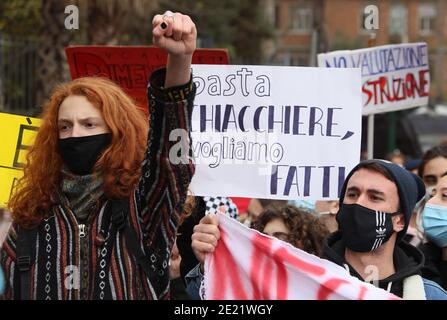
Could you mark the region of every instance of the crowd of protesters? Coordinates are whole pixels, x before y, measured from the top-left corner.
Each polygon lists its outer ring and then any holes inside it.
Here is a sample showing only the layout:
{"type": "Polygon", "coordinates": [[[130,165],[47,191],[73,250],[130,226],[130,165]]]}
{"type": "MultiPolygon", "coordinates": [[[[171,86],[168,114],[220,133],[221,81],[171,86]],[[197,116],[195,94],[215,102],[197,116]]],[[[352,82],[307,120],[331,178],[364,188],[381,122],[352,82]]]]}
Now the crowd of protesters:
{"type": "MultiPolygon", "coordinates": [[[[329,260],[346,268],[354,276],[362,280],[366,279],[365,268],[369,265],[378,266],[379,273],[378,286],[404,299],[446,299],[447,255],[447,145],[434,147],[426,152],[416,168],[420,176],[413,173],[415,168],[405,168],[406,163],[401,153],[394,153],[399,157],[391,157],[387,160],[368,160],[360,162],[346,178],[339,200],[319,201],[300,200],[266,209],[252,222],[252,226],[261,231],[267,226],[266,219],[282,221],[277,237],[292,244],[301,249],[329,260]],[[376,211],[385,212],[387,230],[385,239],[380,243],[375,242],[376,211]],[[287,214],[292,221],[291,204],[300,214],[309,217],[308,223],[302,223],[298,229],[291,228],[282,217],[287,214]],[[316,225],[313,219],[317,219],[321,223],[316,225]],[[310,246],[302,245],[313,240],[310,246]],[[291,237],[289,230],[295,230],[291,237]]],[[[213,252],[220,236],[217,218],[206,215],[195,228],[192,245],[198,259],[203,264],[205,254],[213,252]]],[[[201,279],[201,268],[196,268],[195,277],[201,279]]],[[[196,279],[195,289],[197,293],[199,281],[196,279]]]]}

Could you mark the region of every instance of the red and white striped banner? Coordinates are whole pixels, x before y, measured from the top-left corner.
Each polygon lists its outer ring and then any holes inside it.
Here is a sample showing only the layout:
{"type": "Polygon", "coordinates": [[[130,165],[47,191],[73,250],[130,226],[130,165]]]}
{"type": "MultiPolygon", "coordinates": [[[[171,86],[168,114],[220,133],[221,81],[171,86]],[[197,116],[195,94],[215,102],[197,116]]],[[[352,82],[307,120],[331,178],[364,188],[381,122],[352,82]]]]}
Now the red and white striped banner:
{"type": "Polygon", "coordinates": [[[286,299],[297,300],[384,300],[401,299],[396,296],[372,285],[349,275],[345,269],[329,261],[307,253],[275,238],[270,237],[248,228],[236,221],[218,213],[221,237],[214,253],[206,256],[205,263],[204,293],[206,299],[231,300],[264,300],[282,300],[286,299]]]}

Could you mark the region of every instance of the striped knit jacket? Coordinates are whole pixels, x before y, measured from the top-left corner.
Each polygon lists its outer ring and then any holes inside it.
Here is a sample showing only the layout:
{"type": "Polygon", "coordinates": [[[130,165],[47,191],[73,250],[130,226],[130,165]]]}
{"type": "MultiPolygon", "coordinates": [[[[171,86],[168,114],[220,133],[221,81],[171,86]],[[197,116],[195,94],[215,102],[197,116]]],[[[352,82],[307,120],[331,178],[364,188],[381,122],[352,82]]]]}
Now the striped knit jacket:
{"type": "MultiPolygon", "coordinates": [[[[177,141],[169,142],[169,135],[172,130],[179,129],[190,131],[191,116],[195,91],[195,86],[191,80],[187,85],[162,90],[166,70],[162,69],[153,73],[148,90],[149,99],[150,125],[146,155],[142,165],[142,175],[138,185],[129,199],[130,208],[127,223],[133,226],[139,242],[146,247],[146,257],[150,260],[151,274],[147,277],[135,260],[134,256],[128,249],[123,233],[114,229],[110,219],[104,216],[106,202],[98,208],[98,213],[91,216],[84,229],[79,226],[74,214],[64,202],[56,203],[50,210],[50,216],[39,225],[36,243],[36,259],[30,271],[30,298],[37,299],[169,299],[169,260],[179,220],[186,197],[188,186],[194,172],[194,166],[190,160],[187,164],[172,164],[169,160],[169,150],[177,141]]],[[[3,299],[18,299],[19,277],[16,265],[16,256],[17,226],[13,225],[5,242],[1,254],[1,265],[4,271],[7,284],[3,299]]],[[[190,143],[190,139],[184,139],[186,146],[190,143]]]]}

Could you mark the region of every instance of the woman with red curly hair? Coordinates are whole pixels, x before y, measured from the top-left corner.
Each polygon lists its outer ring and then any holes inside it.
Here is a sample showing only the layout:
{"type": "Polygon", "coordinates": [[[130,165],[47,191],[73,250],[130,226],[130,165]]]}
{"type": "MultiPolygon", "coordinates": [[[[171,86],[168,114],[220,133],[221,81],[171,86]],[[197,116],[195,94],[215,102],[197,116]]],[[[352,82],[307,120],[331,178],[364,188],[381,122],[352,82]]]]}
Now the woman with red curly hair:
{"type": "Polygon", "coordinates": [[[195,92],[190,70],[192,55],[195,49],[197,33],[194,24],[188,16],[167,11],[164,15],[156,15],[153,20],[153,43],[168,52],[167,67],[152,74],[148,88],[150,122],[120,87],[108,80],[100,78],[83,78],[58,86],[44,109],[43,120],[34,144],[29,153],[24,175],[9,204],[14,222],[1,251],[1,266],[5,272],[6,288],[2,299],[168,299],[169,289],[169,259],[178,223],[194,168],[190,160],[175,164],[169,158],[169,149],[176,143],[169,140],[171,130],[183,129],[187,134],[181,143],[189,143],[190,122],[195,92]]]}

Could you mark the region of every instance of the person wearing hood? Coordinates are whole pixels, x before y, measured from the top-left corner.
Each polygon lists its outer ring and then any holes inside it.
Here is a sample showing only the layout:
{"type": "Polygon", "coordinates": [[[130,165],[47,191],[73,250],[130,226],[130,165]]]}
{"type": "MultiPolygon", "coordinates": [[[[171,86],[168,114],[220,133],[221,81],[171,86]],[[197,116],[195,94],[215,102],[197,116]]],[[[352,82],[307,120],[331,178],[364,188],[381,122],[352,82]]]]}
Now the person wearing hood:
{"type": "Polygon", "coordinates": [[[372,281],[375,285],[405,299],[434,300],[447,300],[447,293],[436,283],[421,277],[421,270],[424,264],[424,257],[421,251],[402,240],[407,230],[413,209],[418,201],[422,199],[425,194],[425,186],[420,178],[396,164],[382,160],[368,160],[362,162],[355,167],[346,178],[340,196],[340,209],[337,215],[339,230],[328,237],[322,257],[344,267],[352,275],[366,282],[372,281]]]}

